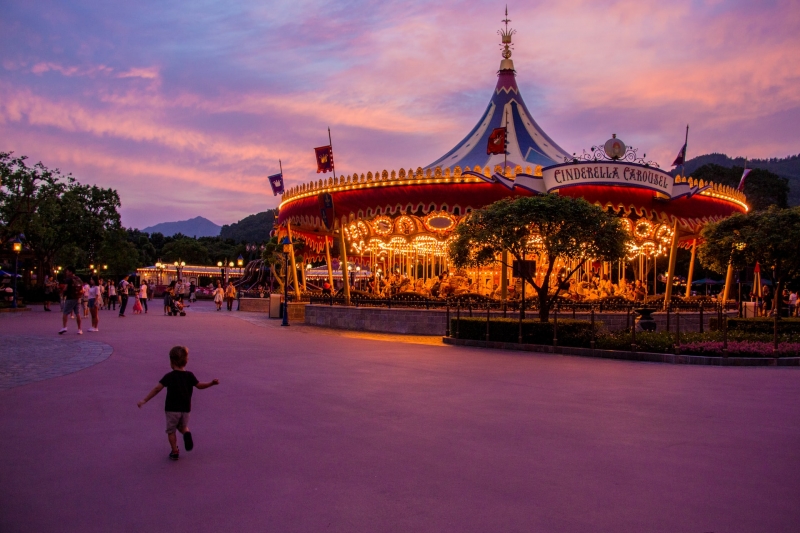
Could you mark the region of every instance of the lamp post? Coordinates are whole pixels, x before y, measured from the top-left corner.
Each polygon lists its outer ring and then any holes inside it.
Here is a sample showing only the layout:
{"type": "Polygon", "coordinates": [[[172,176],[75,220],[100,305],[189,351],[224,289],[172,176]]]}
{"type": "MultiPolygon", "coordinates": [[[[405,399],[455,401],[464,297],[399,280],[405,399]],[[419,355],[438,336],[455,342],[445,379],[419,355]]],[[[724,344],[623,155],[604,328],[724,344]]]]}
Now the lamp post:
{"type": "Polygon", "coordinates": [[[289,326],[288,317],[288,283],[289,277],[288,273],[289,263],[289,256],[292,244],[288,236],[283,238],[282,243],[283,247],[282,248],[285,258],[285,269],[284,292],[283,315],[282,326],[289,326]]]}
{"type": "Polygon", "coordinates": [[[231,269],[234,267],[234,263],[235,262],[231,261],[228,264],[228,269],[226,272],[225,279],[225,283],[227,284],[229,280],[229,276],[230,270],[231,269]]]}
{"type": "Polygon", "coordinates": [[[13,289],[12,308],[18,308],[17,299],[17,288],[18,266],[18,261],[19,255],[22,249],[22,244],[18,236],[12,241],[13,245],[13,250],[15,254],[15,261],[14,278],[13,289]]]}
{"type": "Polygon", "coordinates": [[[224,280],[225,275],[223,266],[224,264],[223,262],[219,261],[217,263],[218,268],[220,268],[221,276],[224,280]]]}
{"type": "Polygon", "coordinates": [[[359,265],[357,265],[355,271],[356,269],[355,278],[355,282],[359,284],[358,286],[357,284],[357,290],[360,290],[360,283],[359,274],[361,270],[361,266],[359,265]]]}

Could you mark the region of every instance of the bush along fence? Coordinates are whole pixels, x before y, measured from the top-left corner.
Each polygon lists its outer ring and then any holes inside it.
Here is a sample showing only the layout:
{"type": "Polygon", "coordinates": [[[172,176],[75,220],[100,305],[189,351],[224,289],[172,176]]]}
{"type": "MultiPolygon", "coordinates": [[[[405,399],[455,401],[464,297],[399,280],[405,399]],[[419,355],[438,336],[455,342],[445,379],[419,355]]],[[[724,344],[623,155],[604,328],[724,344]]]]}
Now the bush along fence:
{"type": "MultiPolygon", "coordinates": [[[[559,318],[557,312],[549,322],[541,322],[537,319],[518,319],[493,317],[487,312],[482,316],[462,316],[458,311],[449,316],[447,337],[454,339],[492,343],[511,343],[546,347],[585,348],[616,351],[645,352],[657,354],[691,355],[721,358],[800,358],[800,320],[758,318],[754,319],[722,319],[719,315],[712,323],[712,331],[702,332],[681,333],[681,316],[677,313],[670,331],[648,332],[638,330],[633,324],[624,331],[610,332],[604,329],[602,322],[595,322],[593,312],[589,321],[559,318]]],[[[784,364],[795,364],[786,360],[784,364]]]]}

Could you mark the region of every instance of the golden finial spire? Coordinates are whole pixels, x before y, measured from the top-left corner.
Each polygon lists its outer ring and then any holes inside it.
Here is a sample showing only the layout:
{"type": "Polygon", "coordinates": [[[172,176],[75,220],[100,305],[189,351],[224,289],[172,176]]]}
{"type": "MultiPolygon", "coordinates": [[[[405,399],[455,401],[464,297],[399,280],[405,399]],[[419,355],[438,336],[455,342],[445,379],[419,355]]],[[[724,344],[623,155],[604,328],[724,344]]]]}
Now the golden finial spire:
{"type": "Polygon", "coordinates": [[[508,28],[508,23],[512,21],[508,17],[508,10],[506,4],[505,13],[505,17],[502,21],[505,25],[505,29],[498,30],[498,34],[501,36],[502,57],[504,58],[501,62],[500,70],[514,70],[513,61],[510,59],[512,54],[511,49],[513,47],[512,40],[512,36],[516,31],[516,30],[508,28]]]}

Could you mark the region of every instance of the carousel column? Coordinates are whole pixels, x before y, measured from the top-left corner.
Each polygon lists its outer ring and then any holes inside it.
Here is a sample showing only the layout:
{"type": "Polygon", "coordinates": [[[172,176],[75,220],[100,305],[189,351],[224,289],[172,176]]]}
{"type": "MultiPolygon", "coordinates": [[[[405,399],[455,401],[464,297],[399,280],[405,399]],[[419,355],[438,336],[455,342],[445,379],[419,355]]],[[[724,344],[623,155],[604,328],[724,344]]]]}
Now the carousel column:
{"type": "Polygon", "coordinates": [[[331,259],[329,241],[328,243],[328,238],[326,235],[325,239],[325,243],[326,263],[328,274],[328,281],[332,292],[335,292],[334,289],[333,277],[331,259]]]}
{"type": "Polygon", "coordinates": [[[348,264],[344,231],[344,227],[340,222],[340,229],[339,233],[340,241],[340,267],[342,271],[343,287],[345,300],[345,304],[349,306],[350,304],[350,288],[349,277],[347,268],[348,264]]]}
{"type": "MultiPolygon", "coordinates": [[[[300,288],[298,280],[296,264],[295,256],[294,251],[294,247],[293,245],[289,248],[291,264],[293,283],[294,283],[295,293],[297,300],[300,301],[301,295],[300,288]]],[[[291,224],[287,219],[287,229],[290,242],[294,243],[291,228],[291,224]]]]}
{"type": "Polygon", "coordinates": [[[685,295],[687,298],[691,296],[691,285],[693,280],[693,276],[694,266],[696,257],[697,241],[696,237],[693,242],[691,253],[691,257],[688,274],[686,291],[685,295]]]}
{"type": "Polygon", "coordinates": [[[501,257],[501,298],[504,302],[507,300],[508,290],[508,270],[507,266],[508,260],[508,250],[503,250],[501,257]]]}
{"type": "Polygon", "coordinates": [[[676,218],[673,227],[673,237],[670,252],[668,269],[666,282],[665,295],[665,307],[668,306],[672,295],[672,286],[677,256],[679,238],[678,229],[678,222],[676,218]]]}
{"type": "MultiPolygon", "coordinates": [[[[733,283],[733,266],[731,262],[729,262],[726,277],[725,285],[723,293],[722,301],[723,305],[728,302],[731,287],[733,283]]],[[[773,295],[776,299],[781,295],[773,295]]]]}

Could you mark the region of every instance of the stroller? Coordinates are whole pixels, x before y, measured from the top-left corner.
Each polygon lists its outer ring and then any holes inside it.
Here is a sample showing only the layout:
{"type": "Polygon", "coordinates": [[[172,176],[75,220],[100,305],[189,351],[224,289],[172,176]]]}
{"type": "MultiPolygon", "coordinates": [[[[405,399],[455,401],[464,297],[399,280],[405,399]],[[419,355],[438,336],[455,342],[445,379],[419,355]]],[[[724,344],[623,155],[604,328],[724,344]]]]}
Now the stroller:
{"type": "Polygon", "coordinates": [[[174,298],[171,291],[167,291],[164,296],[164,302],[165,314],[176,316],[186,316],[183,304],[174,298]]]}

